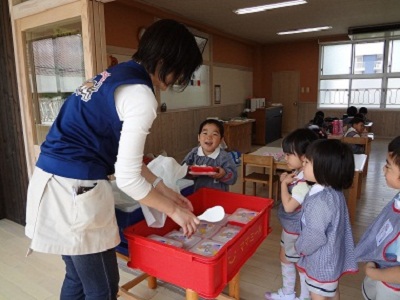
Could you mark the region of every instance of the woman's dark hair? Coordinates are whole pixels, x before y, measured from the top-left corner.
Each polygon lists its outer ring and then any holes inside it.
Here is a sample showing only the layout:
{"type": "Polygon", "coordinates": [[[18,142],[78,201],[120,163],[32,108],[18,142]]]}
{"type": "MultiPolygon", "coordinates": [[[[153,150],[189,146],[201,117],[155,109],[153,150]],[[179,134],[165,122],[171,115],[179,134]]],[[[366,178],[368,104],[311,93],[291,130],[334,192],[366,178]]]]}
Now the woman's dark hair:
{"type": "Polygon", "coordinates": [[[213,124],[217,126],[219,130],[221,138],[225,137],[224,136],[224,127],[222,122],[218,120],[214,119],[207,119],[200,124],[198,134],[201,134],[202,131],[204,126],[207,124],[213,124]]]}
{"type": "Polygon", "coordinates": [[[319,184],[326,186],[330,186],[336,190],[340,190],[348,188],[352,185],[354,174],[355,165],[354,162],[354,156],[350,147],[346,144],[334,139],[327,139],[325,140],[319,140],[311,144],[307,149],[306,154],[306,158],[312,162],[313,166],[314,177],[319,184]]]}
{"type": "Polygon", "coordinates": [[[158,65],[160,66],[159,73],[159,79],[167,85],[166,78],[169,74],[173,74],[175,83],[180,85],[180,90],[183,90],[189,83],[194,72],[203,62],[200,50],[193,35],[184,25],[173,20],[165,19],[156,22],[149,26],[141,38],[139,43],[137,52],[131,57],[136,61],[142,65],[149,73],[154,74],[158,65]]]}
{"type": "Polygon", "coordinates": [[[304,155],[308,146],[313,142],[318,139],[318,135],[314,131],[307,128],[299,128],[290,133],[283,139],[282,144],[282,148],[284,153],[292,154],[296,154],[299,156],[304,155]]]}
{"type": "Polygon", "coordinates": [[[357,114],[358,110],[357,109],[355,106],[351,106],[347,108],[347,113],[348,117],[353,117],[357,114]]]}

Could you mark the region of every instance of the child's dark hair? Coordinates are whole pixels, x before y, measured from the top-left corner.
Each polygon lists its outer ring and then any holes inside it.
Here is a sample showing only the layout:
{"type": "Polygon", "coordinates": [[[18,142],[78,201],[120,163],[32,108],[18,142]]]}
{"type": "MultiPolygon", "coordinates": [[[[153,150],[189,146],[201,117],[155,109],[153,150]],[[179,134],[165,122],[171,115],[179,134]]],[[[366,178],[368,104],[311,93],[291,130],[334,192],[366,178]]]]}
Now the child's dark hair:
{"type": "Polygon", "coordinates": [[[392,152],[396,150],[398,148],[400,148],[400,136],[398,136],[394,138],[388,145],[388,152],[392,152]]]}
{"type": "Polygon", "coordinates": [[[336,190],[340,190],[348,188],[352,185],[354,174],[354,170],[355,166],[353,153],[350,147],[346,144],[334,139],[328,139],[326,140],[318,140],[311,144],[307,149],[306,154],[306,158],[312,162],[313,166],[314,177],[319,184],[326,186],[330,186],[336,190]]]}
{"type": "Polygon", "coordinates": [[[347,115],[350,117],[354,117],[357,113],[358,112],[356,107],[355,106],[351,106],[347,108],[347,115]]]}
{"type": "Polygon", "coordinates": [[[323,118],[325,117],[325,115],[323,111],[320,110],[315,113],[315,117],[319,116],[323,118]]]}
{"type": "Polygon", "coordinates": [[[351,125],[362,123],[365,124],[365,122],[363,118],[355,116],[350,122],[351,125]]]}
{"type": "Polygon", "coordinates": [[[324,119],[323,116],[319,115],[316,115],[314,118],[312,123],[315,125],[320,126],[318,127],[323,127],[324,123],[324,119]]]}
{"type": "Polygon", "coordinates": [[[397,148],[389,154],[395,165],[397,165],[399,168],[400,170],[400,149],[399,147],[397,148]]]}
{"type": "Polygon", "coordinates": [[[393,161],[400,169],[400,136],[398,136],[392,140],[389,144],[388,147],[388,151],[390,156],[393,160],[393,161]]]}
{"type": "Polygon", "coordinates": [[[368,109],[365,107],[360,107],[359,112],[360,113],[364,115],[368,113],[368,109]]]}
{"type": "Polygon", "coordinates": [[[218,127],[221,138],[225,137],[224,136],[224,127],[222,122],[218,120],[214,119],[207,119],[200,124],[198,134],[201,134],[202,131],[204,126],[207,124],[213,124],[217,126],[218,127]]]}
{"type": "Polygon", "coordinates": [[[156,22],[149,26],[141,38],[138,47],[137,52],[131,57],[136,61],[142,65],[149,73],[154,74],[158,65],[160,65],[159,78],[162,82],[167,83],[166,78],[169,74],[173,74],[174,83],[179,84],[181,91],[189,84],[193,73],[203,62],[200,50],[192,33],[182,24],[176,21],[167,19],[163,19],[156,22]]]}
{"type": "Polygon", "coordinates": [[[308,146],[314,141],[318,139],[318,135],[312,130],[307,128],[299,128],[290,133],[283,139],[282,144],[282,148],[284,153],[292,154],[296,154],[299,156],[304,155],[308,146]]]}

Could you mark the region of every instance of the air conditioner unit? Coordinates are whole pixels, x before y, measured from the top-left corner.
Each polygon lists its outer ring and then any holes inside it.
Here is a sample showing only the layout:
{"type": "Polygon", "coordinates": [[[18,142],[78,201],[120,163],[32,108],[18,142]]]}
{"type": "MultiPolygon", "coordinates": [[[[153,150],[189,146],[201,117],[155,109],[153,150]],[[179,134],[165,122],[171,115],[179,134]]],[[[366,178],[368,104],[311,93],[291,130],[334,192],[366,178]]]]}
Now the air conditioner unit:
{"type": "Polygon", "coordinates": [[[400,36],[400,23],[391,23],[387,24],[371,25],[366,26],[350,27],[348,29],[348,35],[351,40],[355,40],[375,38],[391,37],[400,36]]]}

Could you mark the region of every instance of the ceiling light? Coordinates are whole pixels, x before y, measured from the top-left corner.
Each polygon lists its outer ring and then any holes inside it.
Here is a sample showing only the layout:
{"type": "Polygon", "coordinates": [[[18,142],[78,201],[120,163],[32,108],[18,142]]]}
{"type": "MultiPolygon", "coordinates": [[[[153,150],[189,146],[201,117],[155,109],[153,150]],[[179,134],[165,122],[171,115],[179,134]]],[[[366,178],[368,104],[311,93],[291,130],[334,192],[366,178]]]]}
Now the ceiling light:
{"type": "Polygon", "coordinates": [[[279,8],[285,7],[298,5],[307,3],[307,1],[303,0],[295,0],[291,1],[281,2],[277,3],[259,6],[245,8],[234,10],[233,12],[237,14],[244,14],[253,13],[279,8]]]}
{"type": "Polygon", "coordinates": [[[292,30],[291,31],[279,32],[276,34],[281,35],[286,35],[291,34],[304,33],[309,32],[322,31],[332,29],[332,26],[326,26],[322,27],[308,28],[292,30]]]}

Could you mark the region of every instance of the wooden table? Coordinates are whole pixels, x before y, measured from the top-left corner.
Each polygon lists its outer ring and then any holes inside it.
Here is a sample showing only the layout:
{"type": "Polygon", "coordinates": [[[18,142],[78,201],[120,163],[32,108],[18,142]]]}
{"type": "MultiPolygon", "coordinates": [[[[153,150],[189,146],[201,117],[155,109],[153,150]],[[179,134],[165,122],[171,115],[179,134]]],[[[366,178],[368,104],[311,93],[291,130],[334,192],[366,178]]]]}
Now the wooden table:
{"type": "MultiPolygon", "coordinates": [[[[364,154],[354,154],[355,167],[355,171],[352,185],[347,191],[347,202],[350,219],[353,225],[355,218],[356,214],[356,210],[357,200],[360,199],[363,174],[367,159],[368,156],[364,154]]],[[[267,146],[259,148],[259,149],[249,154],[258,155],[272,155],[279,158],[282,157],[283,153],[282,148],[278,147],[270,147],[267,146]]],[[[286,161],[282,159],[276,159],[275,162],[276,169],[281,170],[290,170],[287,166],[286,161]]]]}
{"type": "Polygon", "coordinates": [[[367,155],[363,154],[354,154],[355,170],[352,186],[348,190],[348,197],[347,202],[349,213],[351,223],[353,224],[355,219],[357,202],[360,197],[362,184],[363,173],[366,163],[367,159],[367,155]]]}
{"type": "Polygon", "coordinates": [[[372,141],[374,138],[374,134],[372,133],[367,133],[368,134],[364,134],[363,133],[361,137],[345,137],[341,135],[328,135],[328,139],[338,139],[345,143],[349,144],[362,145],[364,146],[364,152],[363,154],[367,155],[367,157],[364,168],[363,169],[364,173],[368,173],[368,160],[372,146],[372,141]]]}
{"type": "Polygon", "coordinates": [[[277,158],[274,160],[275,166],[275,168],[279,170],[290,171],[285,160],[284,159],[284,154],[281,147],[272,147],[264,146],[249,154],[256,155],[271,155],[277,158]]]}

